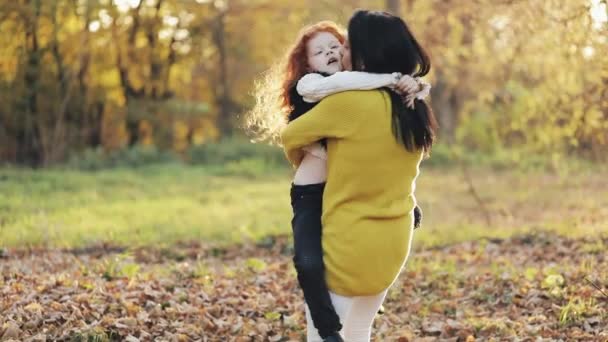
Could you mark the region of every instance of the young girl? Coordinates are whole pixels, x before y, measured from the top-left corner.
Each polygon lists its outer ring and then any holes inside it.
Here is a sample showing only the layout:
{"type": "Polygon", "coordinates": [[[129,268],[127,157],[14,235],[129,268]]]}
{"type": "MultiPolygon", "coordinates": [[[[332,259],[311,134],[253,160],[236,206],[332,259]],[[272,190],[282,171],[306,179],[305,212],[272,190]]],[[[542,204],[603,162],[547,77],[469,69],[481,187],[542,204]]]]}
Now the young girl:
{"type": "MultiPolygon", "coordinates": [[[[250,126],[263,131],[260,136],[270,139],[278,130],[268,123],[268,113],[272,113],[273,105],[281,120],[276,120],[277,127],[282,122],[294,120],[314,107],[322,98],[335,93],[348,90],[363,90],[389,87],[400,90],[400,93],[419,97],[428,95],[429,86],[408,76],[403,76],[399,73],[385,74],[372,74],[361,72],[342,72],[342,46],[345,39],[337,25],[332,22],[325,21],[305,28],[301,31],[295,45],[290,49],[284,62],[275,69],[257,89],[257,98],[258,102],[249,119],[250,126]],[[279,77],[283,78],[280,89],[273,88],[273,83],[278,84],[279,77]]],[[[291,190],[291,202],[294,214],[292,224],[294,243],[294,263],[297,273],[298,280],[305,296],[307,319],[312,321],[320,336],[326,341],[342,341],[339,332],[342,326],[331,301],[325,279],[322,247],[321,242],[322,228],[321,219],[323,191],[327,174],[327,157],[323,140],[303,148],[306,152],[295,173],[291,190]]],[[[419,224],[421,213],[415,225],[419,224]]]]}

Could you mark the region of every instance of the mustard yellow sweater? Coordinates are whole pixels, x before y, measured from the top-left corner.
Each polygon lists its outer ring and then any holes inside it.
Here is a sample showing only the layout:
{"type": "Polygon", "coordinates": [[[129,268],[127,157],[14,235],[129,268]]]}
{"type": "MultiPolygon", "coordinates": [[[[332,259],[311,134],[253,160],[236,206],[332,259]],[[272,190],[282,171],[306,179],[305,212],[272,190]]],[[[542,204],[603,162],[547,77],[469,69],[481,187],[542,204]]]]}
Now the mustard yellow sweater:
{"type": "Polygon", "coordinates": [[[358,296],[378,294],[389,287],[397,277],[409,254],[413,232],[413,217],[415,181],[419,171],[418,167],[422,157],[422,152],[410,153],[395,139],[391,129],[391,103],[387,92],[379,90],[364,91],[348,91],[329,96],[307,113],[290,123],[281,133],[282,143],[290,163],[297,166],[304,156],[300,148],[327,136],[328,176],[323,199],[323,234],[322,239],[327,282],[330,290],[343,296],[358,296]]]}

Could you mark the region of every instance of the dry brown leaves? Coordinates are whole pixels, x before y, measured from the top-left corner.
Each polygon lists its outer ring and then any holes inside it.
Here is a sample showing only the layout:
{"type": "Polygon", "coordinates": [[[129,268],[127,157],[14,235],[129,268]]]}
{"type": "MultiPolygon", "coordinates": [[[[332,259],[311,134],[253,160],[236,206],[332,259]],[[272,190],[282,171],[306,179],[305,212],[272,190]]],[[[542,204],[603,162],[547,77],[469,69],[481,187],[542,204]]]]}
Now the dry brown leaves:
{"type": "MultiPolygon", "coordinates": [[[[105,247],[74,251],[42,250],[8,250],[0,258],[0,341],[45,341],[303,341],[305,327],[302,298],[291,262],[289,241],[284,237],[268,239],[260,244],[218,248],[204,247],[198,244],[183,244],[170,249],[134,249],[125,254],[105,247]]],[[[608,296],[608,268],[605,250],[608,239],[585,239],[573,240],[545,234],[499,240],[483,240],[412,252],[405,270],[390,291],[385,303],[386,313],[377,317],[374,324],[374,341],[608,341],[608,296]]]]}

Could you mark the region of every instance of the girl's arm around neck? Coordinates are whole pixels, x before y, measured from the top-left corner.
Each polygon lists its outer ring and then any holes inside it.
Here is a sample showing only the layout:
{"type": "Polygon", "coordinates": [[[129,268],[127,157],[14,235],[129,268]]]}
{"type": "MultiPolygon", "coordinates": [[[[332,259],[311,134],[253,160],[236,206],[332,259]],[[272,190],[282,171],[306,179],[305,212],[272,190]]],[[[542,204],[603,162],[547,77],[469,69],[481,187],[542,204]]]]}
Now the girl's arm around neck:
{"type": "Polygon", "coordinates": [[[340,92],[351,90],[369,90],[378,88],[395,86],[401,77],[401,73],[383,74],[378,74],[355,71],[342,71],[326,77],[316,73],[311,73],[304,76],[299,80],[296,89],[306,102],[317,102],[330,95],[340,92]]]}

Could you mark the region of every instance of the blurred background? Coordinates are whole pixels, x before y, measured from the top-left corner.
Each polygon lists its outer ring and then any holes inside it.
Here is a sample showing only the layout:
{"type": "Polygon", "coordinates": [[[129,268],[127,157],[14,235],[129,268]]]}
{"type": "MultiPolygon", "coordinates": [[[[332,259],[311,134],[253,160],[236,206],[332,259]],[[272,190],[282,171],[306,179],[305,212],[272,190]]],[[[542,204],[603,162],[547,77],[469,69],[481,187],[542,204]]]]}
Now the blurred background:
{"type": "Polygon", "coordinates": [[[302,26],[329,18],[345,26],[355,8],[383,9],[402,15],[432,57],[433,68],[428,80],[433,84],[432,105],[441,123],[440,143],[493,154],[515,149],[515,158],[529,153],[548,153],[557,158],[568,153],[594,160],[605,159],[608,135],[608,31],[606,0],[443,0],[439,1],[407,0],[364,1],[346,0],[305,1],[233,0],[0,0],[0,161],[33,166],[46,166],[68,161],[70,157],[91,150],[108,152],[146,146],[187,158],[189,149],[243,133],[239,128],[245,112],[252,106],[251,90],[254,80],[284,53],[302,26]]]}
{"type": "Polygon", "coordinates": [[[241,125],[251,105],[254,81],[283,55],[303,26],[328,19],[345,26],[356,8],[387,10],[403,17],[432,58],[431,102],[440,124],[438,142],[419,179],[418,198],[426,214],[427,229],[419,238],[426,241],[453,241],[452,233],[464,238],[543,227],[565,232],[595,232],[606,229],[608,190],[603,179],[608,152],[608,11],[607,0],[334,0],[312,1],[235,0],[0,0],[0,166],[0,234],[0,244],[19,245],[26,243],[79,243],[103,240],[119,241],[126,236],[142,242],[197,237],[229,238],[289,232],[290,207],[287,195],[291,170],[279,147],[252,143],[241,125]]]}

